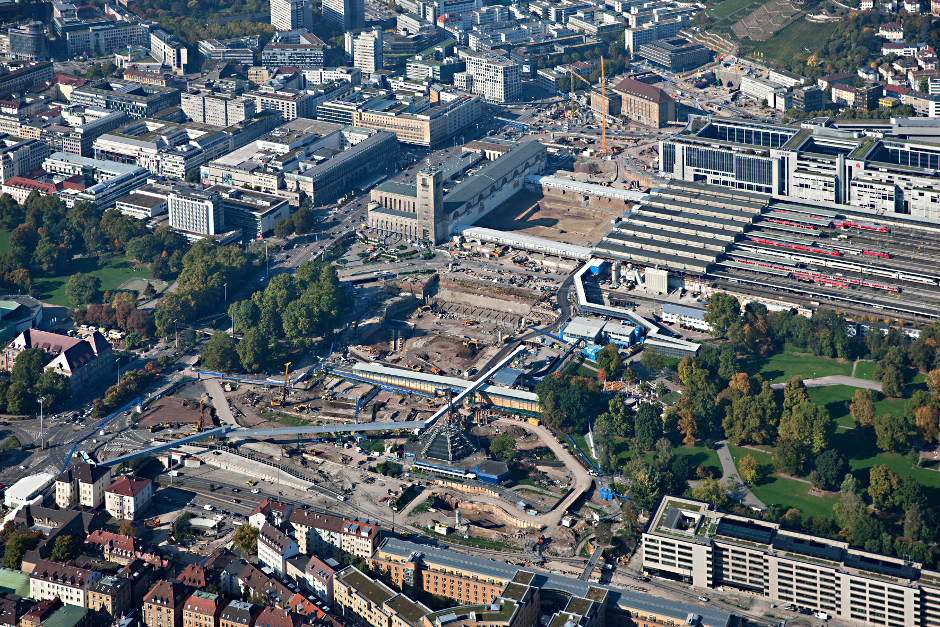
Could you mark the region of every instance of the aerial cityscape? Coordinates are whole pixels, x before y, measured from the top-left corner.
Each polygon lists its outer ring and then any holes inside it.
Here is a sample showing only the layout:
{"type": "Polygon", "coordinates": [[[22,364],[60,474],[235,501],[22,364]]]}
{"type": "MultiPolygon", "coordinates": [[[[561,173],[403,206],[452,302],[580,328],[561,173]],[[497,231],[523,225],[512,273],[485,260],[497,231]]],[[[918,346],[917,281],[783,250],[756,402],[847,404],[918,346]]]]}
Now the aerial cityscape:
{"type": "Polygon", "coordinates": [[[940,0],[281,0],[0,1],[0,627],[940,627],[940,0]]]}

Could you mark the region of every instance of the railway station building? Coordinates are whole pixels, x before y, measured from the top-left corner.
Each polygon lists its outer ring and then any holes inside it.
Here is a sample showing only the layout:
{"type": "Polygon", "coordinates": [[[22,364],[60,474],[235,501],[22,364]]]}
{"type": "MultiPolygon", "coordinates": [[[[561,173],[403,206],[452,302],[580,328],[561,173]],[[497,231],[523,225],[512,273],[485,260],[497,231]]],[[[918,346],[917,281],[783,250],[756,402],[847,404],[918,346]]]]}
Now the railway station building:
{"type": "Polygon", "coordinates": [[[541,173],[546,163],[548,149],[540,143],[533,141],[519,144],[484,166],[444,193],[444,175],[441,169],[428,166],[418,172],[416,185],[392,181],[381,184],[372,191],[368,214],[369,228],[381,233],[397,233],[414,240],[434,244],[442,242],[452,234],[457,224],[471,224],[488,213],[522,189],[527,176],[541,173]]]}

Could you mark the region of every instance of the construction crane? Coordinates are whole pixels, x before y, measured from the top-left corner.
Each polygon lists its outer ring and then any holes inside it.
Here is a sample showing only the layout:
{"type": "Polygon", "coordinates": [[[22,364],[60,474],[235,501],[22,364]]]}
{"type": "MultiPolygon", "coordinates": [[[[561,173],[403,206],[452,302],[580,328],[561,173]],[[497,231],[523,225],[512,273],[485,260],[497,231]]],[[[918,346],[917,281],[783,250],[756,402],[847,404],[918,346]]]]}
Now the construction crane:
{"type": "MultiPolygon", "coordinates": [[[[601,110],[601,116],[602,136],[601,155],[604,156],[607,154],[606,132],[606,119],[609,112],[601,110]]],[[[603,57],[600,57],[601,67],[601,75],[600,82],[602,101],[602,108],[607,105],[604,70],[604,62],[603,57]]],[[[570,98],[572,105],[571,122],[573,125],[574,91],[574,87],[575,81],[571,78],[570,83],[571,96],[570,98]]],[[[586,79],[572,70],[570,70],[568,76],[576,77],[588,85],[589,89],[594,86],[586,79]]]]}
{"type": "Polygon", "coordinates": [[[201,397],[199,401],[200,405],[200,417],[198,422],[194,429],[194,433],[200,433],[203,431],[204,421],[204,402],[201,397]]]}
{"type": "Polygon", "coordinates": [[[281,403],[282,405],[286,404],[288,388],[288,378],[289,366],[293,363],[288,361],[285,365],[285,372],[284,383],[282,388],[281,403]]]}

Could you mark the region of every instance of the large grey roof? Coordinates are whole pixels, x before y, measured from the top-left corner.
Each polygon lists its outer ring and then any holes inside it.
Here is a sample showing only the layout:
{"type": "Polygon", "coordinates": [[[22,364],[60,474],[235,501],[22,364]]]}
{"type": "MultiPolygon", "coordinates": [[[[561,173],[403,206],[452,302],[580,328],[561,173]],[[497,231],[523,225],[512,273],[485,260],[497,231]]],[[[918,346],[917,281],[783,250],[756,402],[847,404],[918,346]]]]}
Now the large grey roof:
{"type": "Polygon", "coordinates": [[[528,160],[546,149],[541,143],[534,141],[522,143],[492,162],[482,168],[476,173],[453,188],[443,199],[445,215],[451,213],[483,192],[491,185],[504,176],[511,176],[514,169],[522,165],[528,160]]]}
{"type": "MultiPolygon", "coordinates": [[[[611,602],[625,605],[654,614],[679,617],[697,614],[701,616],[703,624],[711,626],[724,626],[730,624],[732,618],[731,614],[704,606],[687,604],[657,597],[646,593],[641,593],[579,580],[575,578],[541,572],[537,572],[533,586],[562,591],[569,594],[585,597],[591,587],[606,589],[611,592],[611,602]]],[[[382,540],[380,549],[407,559],[414,552],[423,553],[435,562],[445,565],[454,570],[475,572],[485,576],[510,581],[520,569],[516,566],[460,552],[447,551],[390,537],[382,540]]]]}
{"type": "Polygon", "coordinates": [[[664,303],[661,310],[665,313],[669,313],[687,317],[700,319],[704,320],[704,315],[707,310],[668,303],[664,303]]]}

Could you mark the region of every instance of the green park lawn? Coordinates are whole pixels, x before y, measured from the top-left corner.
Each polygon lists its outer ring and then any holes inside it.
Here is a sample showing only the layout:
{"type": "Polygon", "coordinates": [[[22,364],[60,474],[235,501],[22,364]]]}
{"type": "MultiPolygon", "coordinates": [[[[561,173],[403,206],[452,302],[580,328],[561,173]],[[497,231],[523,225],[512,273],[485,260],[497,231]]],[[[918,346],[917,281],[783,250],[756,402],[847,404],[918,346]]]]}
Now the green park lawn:
{"type": "Polygon", "coordinates": [[[874,373],[878,363],[877,361],[859,361],[856,367],[855,374],[855,378],[861,378],[869,380],[875,380],[874,373]]]}
{"type": "MultiPolygon", "coordinates": [[[[767,506],[776,505],[788,508],[798,508],[803,514],[804,518],[810,516],[820,516],[833,517],[832,507],[838,499],[834,497],[819,497],[810,495],[809,491],[812,486],[808,483],[782,477],[778,477],[771,474],[755,486],[751,486],[751,492],[767,506]]],[[[771,462],[771,455],[767,453],[762,453],[749,449],[728,445],[736,464],[745,456],[750,454],[762,465],[769,466],[771,462]]]]}
{"type": "MultiPolygon", "coordinates": [[[[829,413],[836,421],[839,426],[848,427],[854,427],[854,423],[849,410],[849,405],[857,388],[841,385],[814,388],[808,388],[807,392],[811,401],[816,404],[826,408],[829,413]]],[[[875,402],[876,416],[880,416],[889,413],[896,415],[903,415],[905,401],[901,399],[885,399],[875,402]]]]}
{"type": "MultiPolygon", "coordinates": [[[[143,269],[136,271],[127,257],[115,257],[105,266],[100,265],[97,257],[81,257],[70,261],[67,273],[59,276],[38,278],[34,281],[40,293],[40,300],[52,304],[66,306],[73,306],[66,297],[65,288],[70,277],[76,273],[94,274],[100,279],[102,292],[113,289],[128,279],[136,277],[149,278],[147,272],[143,269]]],[[[9,233],[0,233],[0,250],[5,239],[8,247],[9,233]]]]}
{"type": "Polygon", "coordinates": [[[835,375],[851,376],[852,364],[822,357],[786,351],[780,353],[776,353],[766,358],[753,358],[742,360],[741,364],[745,372],[752,375],[759,373],[767,381],[771,383],[784,383],[793,376],[799,375],[804,379],[835,375]]]}

